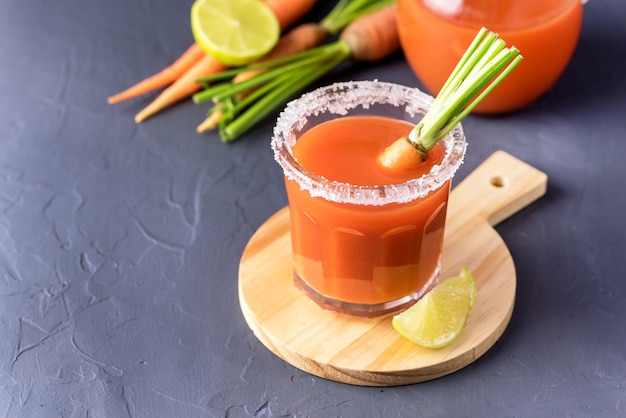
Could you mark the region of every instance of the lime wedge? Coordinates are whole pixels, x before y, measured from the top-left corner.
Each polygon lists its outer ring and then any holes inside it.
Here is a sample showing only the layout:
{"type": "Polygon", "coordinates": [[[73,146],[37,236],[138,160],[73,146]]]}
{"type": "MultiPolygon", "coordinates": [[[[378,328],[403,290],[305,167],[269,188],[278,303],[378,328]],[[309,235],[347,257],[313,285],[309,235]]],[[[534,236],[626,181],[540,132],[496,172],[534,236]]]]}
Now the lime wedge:
{"type": "Polygon", "coordinates": [[[241,66],[258,59],[270,51],[278,41],[280,34],[280,25],[275,15],[261,0],[195,0],[191,9],[191,28],[195,40],[205,52],[224,64],[230,66],[241,66]]]}
{"type": "Polygon", "coordinates": [[[460,335],[464,328],[468,317],[474,305],[476,297],[476,288],[472,273],[464,266],[458,276],[451,277],[439,283],[412,306],[403,312],[393,317],[392,323],[395,329],[406,338],[422,346],[429,348],[440,348],[450,345],[460,335]]]}

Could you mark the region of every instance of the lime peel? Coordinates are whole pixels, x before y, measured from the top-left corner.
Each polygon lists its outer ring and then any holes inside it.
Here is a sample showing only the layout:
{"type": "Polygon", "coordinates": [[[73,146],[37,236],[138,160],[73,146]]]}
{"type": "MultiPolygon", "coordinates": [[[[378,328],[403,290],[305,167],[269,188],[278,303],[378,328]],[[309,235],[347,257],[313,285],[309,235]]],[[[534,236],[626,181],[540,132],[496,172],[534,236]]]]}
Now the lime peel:
{"type": "Polygon", "coordinates": [[[476,297],[476,288],[474,279],[468,268],[463,267],[458,275],[449,278],[439,283],[412,306],[406,310],[394,316],[392,320],[393,327],[404,337],[421,346],[428,348],[443,348],[453,343],[462,332],[475,303],[476,297]]]}

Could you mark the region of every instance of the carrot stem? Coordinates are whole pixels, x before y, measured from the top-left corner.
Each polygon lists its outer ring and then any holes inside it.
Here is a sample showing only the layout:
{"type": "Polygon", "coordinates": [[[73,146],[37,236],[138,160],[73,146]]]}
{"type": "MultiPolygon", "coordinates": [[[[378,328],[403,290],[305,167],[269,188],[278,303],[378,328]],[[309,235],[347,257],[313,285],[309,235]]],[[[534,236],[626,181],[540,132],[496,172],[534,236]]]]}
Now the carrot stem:
{"type": "Polygon", "coordinates": [[[398,0],[339,0],[338,2],[328,15],[320,22],[321,26],[325,28],[332,34],[337,34],[349,24],[360,17],[371,13],[375,11],[388,6],[396,2],[398,0]]]}
{"type": "Polygon", "coordinates": [[[250,106],[257,100],[273,90],[279,87],[288,79],[289,75],[282,74],[278,76],[270,82],[253,91],[242,99],[235,101],[229,101],[228,109],[224,113],[224,122],[223,126],[226,126],[229,122],[234,120],[237,115],[241,113],[250,106]]]}
{"type": "Polygon", "coordinates": [[[496,34],[482,27],[453,70],[429,108],[422,118],[407,136],[399,138],[387,147],[378,157],[378,163],[384,168],[402,169],[409,168],[420,163],[429,151],[459,123],[488,95],[505,79],[522,60],[520,53],[514,46],[507,49],[505,42],[496,34]]]}
{"type": "Polygon", "coordinates": [[[196,81],[208,82],[208,83],[230,78],[240,73],[260,69],[264,69],[277,67],[286,64],[317,54],[319,48],[323,48],[323,45],[312,49],[302,51],[294,54],[269,60],[243,67],[239,67],[224,71],[217,74],[209,75],[205,77],[201,77],[196,81]]]}
{"type": "Polygon", "coordinates": [[[464,54],[423,118],[409,134],[408,138],[418,150],[425,154],[458,123],[465,117],[518,65],[522,58],[518,51],[515,47],[507,48],[504,42],[494,33],[481,28],[468,48],[468,53],[464,54]]]}
{"type": "Polygon", "coordinates": [[[229,88],[221,91],[213,96],[213,101],[219,101],[226,98],[248,90],[257,87],[267,81],[271,81],[276,77],[280,75],[301,69],[303,67],[307,67],[312,66],[324,59],[329,55],[334,54],[334,49],[331,49],[322,47],[317,49],[317,54],[312,55],[308,54],[304,59],[295,61],[285,66],[277,67],[262,73],[246,81],[231,84],[229,88]]]}
{"type": "Polygon", "coordinates": [[[254,77],[244,80],[235,81],[228,83],[206,86],[204,90],[193,95],[192,99],[196,104],[200,104],[210,100],[218,101],[217,97],[223,92],[233,92],[233,94],[239,94],[257,86],[263,82],[272,78],[276,74],[273,70],[283,64],[289,64],[300,59],[302,57],[307,57],[311,55],[311,51],[304,51],[300,53],[274,59],[246,67],[241,67],[226,71],[199,79],[198,81],[210,83],[210,82],[219,81],[233,76],[239,74],[262,69],[267,71],[256,73],[254,77]],[[266,74],[265,76],[261,77],[262,74],[266,74]]]}
{"type": "Polygon", "coordinates": [[[290,82],[283,82],[280,86],[258,100],[243,113],[229,124],[222,129],[223,140],[228,141],[235,139],[248,130],[256,123],[270,113],[278,106],[283,103],[317,79],[325,74],[345,59],[343,55],[336,55],[320,66],[311,70],[304,68],[299,71],[282,75],[290,82]]]}

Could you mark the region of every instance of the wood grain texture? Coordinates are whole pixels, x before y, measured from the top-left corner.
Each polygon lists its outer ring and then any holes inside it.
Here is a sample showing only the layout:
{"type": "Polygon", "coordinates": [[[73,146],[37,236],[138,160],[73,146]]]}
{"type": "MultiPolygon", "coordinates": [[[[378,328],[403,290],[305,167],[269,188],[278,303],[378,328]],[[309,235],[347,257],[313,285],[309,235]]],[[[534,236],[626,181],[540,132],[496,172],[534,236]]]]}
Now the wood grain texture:
{"type": "Polygon", "coordinates": [[[288,208],[283,208],[267,220],[251,238],[241,257],[239,276],[239,300],[244,317],[254,334],[269,350],[297,368],[321,377],[349,384],[373,386],[388,386],[410,384],[434,379],[453,372],[471,363],[487,351],[503,333],[512,315],[515,297],[516,277],[514,263],[506,245],[494,229],[494,225],[512,215],[543,195],[546,191],[547,177],[544,173],[499,150],[491,156],[451,192],[442,263],[442,277],[455,276],[464,264],[473,272],[477,285],[476,304],[463,333],[451,346],[437,350],[422,348],[399,335],[391,325],[391,314],[375,318],[362,318],[324,311],[293,285],[288,208]]]}

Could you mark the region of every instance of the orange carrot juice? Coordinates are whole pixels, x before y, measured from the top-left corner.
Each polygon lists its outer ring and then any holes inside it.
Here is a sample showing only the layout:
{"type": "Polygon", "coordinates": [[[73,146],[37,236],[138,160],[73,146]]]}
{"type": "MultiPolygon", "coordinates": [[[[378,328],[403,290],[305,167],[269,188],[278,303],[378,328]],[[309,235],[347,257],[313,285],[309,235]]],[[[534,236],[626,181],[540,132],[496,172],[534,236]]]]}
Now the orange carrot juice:
{"type": "MultiPolygon", "coordinates": [[[[356,304],[381,304],[415,294],[427,287],[437,272],[442,245],[449,188],[449,183],[423,198],[408,203],[379,206],[361,206],[330,202],[303,192],[295,181],[288,180],[286,185],[290,203],[292,228],[297,231],[292,244],[296,273],[313,291],[330,298],[356,304]]],[[[440,147],[430,154],[426,162],[413,170],[390,174],[377,168],[376,157],[394,140],[408,133],[413,126],[401,121],[371,116],[352,116],[326,122],[303,134],[293,149],[294,155],[304,167],[326,178],[361,186],[401,183],[429,172],[433,165],[441,163],[443,153],[440,147]]]]}
{"type": "Polygon", "coordinates": [[[476,108],[476,112],[493,113],[517,110],[537,99],[555,83],[569,62],[578,40],[582,22],[582,0],[463,0],[459,1],[437,0],[398,0],[398,29],[403,51],[411,67],[424,86],[433,94],[437,93],[481,26],[498,33],[503,40],[519,49],[524,58],[521,64],[476,108]]]}
{"type": "Polygon", "coordinates": [[[387,83],[357,82],[348,102],[359,111],[333,113],[346,94],[341,89],[323,97],[332,114],[317,114],[320,109],[302,105],[298,110],[309,114],[291,119],[292,123],[282,124],[280,120],[287,117],[284,112],[279,120],[273,141],[275,156],[284,169],[286,190],[289,202],[294,274],[295,283],[311,298],[326,309],[365,316],[373,316],[396,310],[412,303],[434,284],[438,276],[451,178],[462,157],[465,141],[459,126],[456,137],[434,147],[421,165],[405,171],[385,169],[377,165],[377,158],[384,148],[411,130],[415,124],[405,111],[397,112],[413,94],[422,99],[426,96],[419,92],[387,83]],[[295,142],[281,142],[289,146],[282,149],[276,144],[276,132],[294,135],[294,129],[299,130],[295,142]],[[364,102],[365,109],[358,109],[357,102],[386,99],[396,93],[401,104],[375,103],[374,107],[364,102]],[[367,94],[367,87],[374,90],[381,98],[367,94]],[[456,153],[454,164],[450,163],[450,155],[456,153]],[[397,88],[397,93],[379,86],[397,88]],[[385,113],[396,113],[392,118],[385,113]]]}

